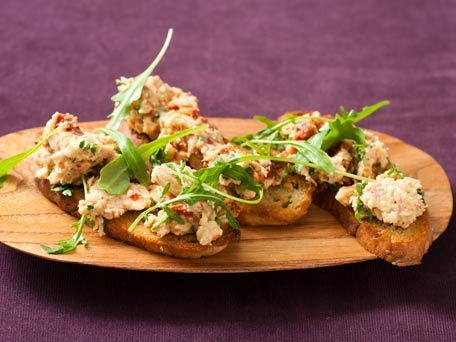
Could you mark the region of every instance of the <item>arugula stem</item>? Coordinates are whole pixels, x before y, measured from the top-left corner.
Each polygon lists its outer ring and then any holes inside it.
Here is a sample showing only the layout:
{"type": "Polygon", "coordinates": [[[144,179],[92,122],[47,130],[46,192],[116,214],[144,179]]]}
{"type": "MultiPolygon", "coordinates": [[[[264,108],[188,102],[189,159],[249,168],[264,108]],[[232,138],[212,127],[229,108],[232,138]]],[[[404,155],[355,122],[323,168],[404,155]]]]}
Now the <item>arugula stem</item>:
{"type": "Polygon", "coordinates": [[[88,187],[85,175],[81,175],[82,182],[84,191],[84,198],[86,198],[88,193],[88,187]]]}
{"type": "MultiPolygon", "coordinates": [[[[239,163],[239,162],[255,160],[268,160],[286,163],[294,164],[298,164],[318,169],[320,167],[317,165],[312,163],[294,159],[288,158],[278,157],[266,155],[245,155],[247,156],[238,157],[229,161],[232,162],[239,163]]],[[[372,179],[353,174],[342,171],[343,170],[334,169],[334,173],[336,173],[357,180],[369,182],[374,181],[374,179],[372,179]]]]}
{"type": "MultiPolygon", "coordinates": [[[[265,192],[261,191],[259,196],[257,199],[253,200],[247,200],[237,197],[230,195],[211,186],[207,184],[203,183],[202,184],[203,188],[207,191],[217,194],[237,202],[247,204],[257,204],[261,202],[263,198],[264,193],[265,192]]],[[[181,174],[182,177],[188,180],[193,182],[197,180],[196,179],[190,176],[183,174],[181,174]]]]}

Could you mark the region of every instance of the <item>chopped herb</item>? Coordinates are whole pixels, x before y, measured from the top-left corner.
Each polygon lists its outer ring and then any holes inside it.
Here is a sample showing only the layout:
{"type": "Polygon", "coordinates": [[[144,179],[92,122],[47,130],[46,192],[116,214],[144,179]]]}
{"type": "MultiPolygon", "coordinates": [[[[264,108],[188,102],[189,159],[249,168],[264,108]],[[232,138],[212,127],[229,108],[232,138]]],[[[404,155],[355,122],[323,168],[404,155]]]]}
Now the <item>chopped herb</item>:
{"type": "Polygon", "coordinates": [[[95,154],[97,152],[97,148],[98,150],[97,144],[89,142],[90,141],[82,140],[79,145],[80,148],[85,151],[89,151],[93,154],[95,154]]]}
{"type": "Polygon", "coordinates": [[[386,173],[388,176],[392,176],[395,175],[399,177],[400,178],[404,178],[405,176],[403,172],[398,168],[396,164],[392,164],[391,167],[386,173]]]}
{"type": "Polygon", "coordinates": [[[59,193],[65,196],[70,197],[73,195],[73,191],[74,191],[73,185],[69,184],[59,184],[61,185],[54,186],[52,189],[52,191],[59,193]]]}
{"type": "Polygon", "coordinates": [[[417,189],[417,193],[422,197],[423,201],[424,199],[425,192],[421,189],[417,189]]]}
{"type": "Polygon", "coordinates": [[[364,219],[369,219],[367,220],[372,221],[374,216],[371,210],[367,208],[361,200],[361,196],[363,191],[367,184],[366,182],[361,182],[363,183],[357,183],[356,185],[356,189],[358,197],[358,203],[356,208],[354,211],[354,215],[357,221],[360,222],[364,219]]]}

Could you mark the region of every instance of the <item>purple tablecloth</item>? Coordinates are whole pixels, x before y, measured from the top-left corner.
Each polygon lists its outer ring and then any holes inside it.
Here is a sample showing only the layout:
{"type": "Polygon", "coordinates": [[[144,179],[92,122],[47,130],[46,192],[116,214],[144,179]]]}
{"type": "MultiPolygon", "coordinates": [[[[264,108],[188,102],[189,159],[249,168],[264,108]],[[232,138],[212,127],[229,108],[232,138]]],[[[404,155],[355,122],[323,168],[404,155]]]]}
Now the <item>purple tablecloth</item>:
{"type": "MultiPolygon", "coordinates": [[[[274,118],[286,110],[301,108],[335,112],[340,104],[356,108],[384,99],[392,100],[392,105],[366,121],[365,125],[394,135],[432,154],[446,169],[452,181],[456,181],[456,164],[454,160],[456,93],[456,1],[163,1],[27,1],[1,0],[0,8],[0,134],[43,124],[55,110],[78,114],[82,120],[102,119],[113,109],[109,97],[115,92],[114,79],[121,75],[136,75],[145,68],[161,46],[168,27],[175,27],[175,39],[157,72],[168,82],[197,94],[204,115],[247,117],[258,112],[274,118]]],[[[456,230],[454,219],[446,233],[432,247],[421,266],[400,269],[379,261],[321,269],[238,275],[193,275],[135,272],[68,265],[44,261],[0,245],[0,340],[170,340],[246,340],[384,340],[389,341],[452,340],[456,338],[456,230]]]]}

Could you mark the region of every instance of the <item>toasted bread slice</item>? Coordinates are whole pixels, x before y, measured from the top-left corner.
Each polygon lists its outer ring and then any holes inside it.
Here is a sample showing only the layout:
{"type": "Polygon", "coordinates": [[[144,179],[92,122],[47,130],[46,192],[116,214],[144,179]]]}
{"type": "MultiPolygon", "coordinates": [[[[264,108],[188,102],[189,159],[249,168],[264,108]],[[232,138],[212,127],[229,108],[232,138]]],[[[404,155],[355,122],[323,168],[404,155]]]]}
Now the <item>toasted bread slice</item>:
{"type": "Polygon", "coordinates": [[[188,258],[192,259],[214,255],[220,252],[227,247],[229,243],[233,242],[239,239],[240,234],[240,230],[234,230],[227,226],[223,228],[224,234],[219,238],[211,243],[213,245],[203,246],[197,240],[195,234],[190,234],[179,236],[172,234],[161,237],[151,232],[149,228],[146,228],[142,225],[138,225],[132,233],[127,230],[139,213],[129,212],[116,219],[106,221],[104,230],[107,235],[113,238],[147,250],[153,252],[183,258],[188,258]]]}
{"type": "Polygon", "coordinates": [[[75,187],[72,196],[65,196],[59,193],[52,191],[52,187],[47,179],[41,179],[35,178],[35,182],[38,188],[43,195],[52,202],[56,204],[60,209],[69,214],[75,217],[79,218],[80,216],[78,209],[78,203],[84,196],[84,192],[82,187],[75,187]]]}
{"type": "Polygon", "coordinates": [[[398,266],[406,266],[419,264],[432,242],[432,230],[429,224],[427,211],[415,221],[415,222],[405,229],[385,224],[377,220],[370,222],[368,221],[358,222],[355,217],[352,208],[344,206],[335,199],[336,192],[329,190],[314,192],[314,203],[333,214],[338,221],[347,229],[348,233],[356,237],[357,240],[366,250],[391,263],[398,266]]]}
{"type": "Polygon", "coordinates": [[[282,184],[269,188],[265,193],[264,199],[257,205],[240,204],[240,213],[238,218],[241,223],[245,225],[287,225],[295,222],[306,214],[311,203],[314,186],[299,175],[294,175],[288,177],[282,184]]]}
{"type": "MultiPolygon", "coordinates": [[[[190,234],[179,236],[173,234],[169,234],[163,237],[158,236],[142,225],[138,225],[133,232],[129,232],[128,228],[140,212],[128,212],[119,218],[106,221],[104,229],[106,235],[117,240],[128,243],[134,246],[142,248],[152,252],[183,258],[191,258],[193,259],[207,256],[211,256],[220,252],[227,247],[229,243],[239,240],[240,235],[240,231],[231,229],[229,226],[222,227],[223,231],[223,235],[219,238],[213,241],[211,245],[203,246],[197,240],[195,234],[190,234]]],[[[83,198],[83,189],[76,188],[72,196],[69,197],[53,191],[50,184],[47,180],[39,179],[35,179],[37,186],[44,196],[57,205],[59,208],[73,216],[80,217],[78,210],[78,201],[83,198]]]]}

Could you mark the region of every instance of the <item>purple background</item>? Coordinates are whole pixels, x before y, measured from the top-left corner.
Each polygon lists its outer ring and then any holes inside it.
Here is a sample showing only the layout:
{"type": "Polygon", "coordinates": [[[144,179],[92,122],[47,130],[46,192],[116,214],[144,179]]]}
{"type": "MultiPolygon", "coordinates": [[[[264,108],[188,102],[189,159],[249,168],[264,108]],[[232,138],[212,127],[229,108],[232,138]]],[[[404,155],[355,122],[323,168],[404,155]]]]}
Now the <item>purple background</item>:
{"type": "MultiPolygon", "coordinates": [[[[302,108],[334,112],[340,104],[356,108],[384,99],[392,100],[392,105],[365,122],[367,126],[395,135],[428,152],[444,165],[453,183],[456,179],[456,165],[454,158],[456,93],[456,1],[265,1],[23,1],[1,0],[0,8],[0,134],[43,124],[55,110],[77,113],[82,120],[102,119],[112,110],[110,96],[115,92],[114,79],[121,75],[136,75],[145,68],[161,46],[168,27],[175,27],[175,37],[167,55],[157,71],[165,81],[190,91],[199,96],[203,115],[247,117],[258,112],[274,118],[286,110],[302,108]]],[[[2,340],[170,340],[328,340],[454,340],[456,336],[456,230],[454,219],[447,231],[432,247],[421,266],[401,269],[379,261],[322,269],[242,275],[192,275],[134,272],[58,264],[37,259],[0,245],[0,335],[2,340]]]]}

